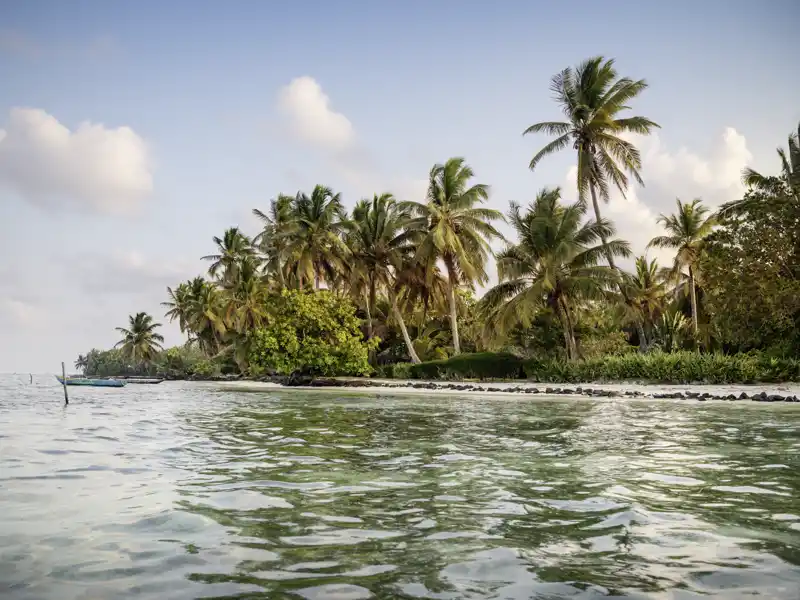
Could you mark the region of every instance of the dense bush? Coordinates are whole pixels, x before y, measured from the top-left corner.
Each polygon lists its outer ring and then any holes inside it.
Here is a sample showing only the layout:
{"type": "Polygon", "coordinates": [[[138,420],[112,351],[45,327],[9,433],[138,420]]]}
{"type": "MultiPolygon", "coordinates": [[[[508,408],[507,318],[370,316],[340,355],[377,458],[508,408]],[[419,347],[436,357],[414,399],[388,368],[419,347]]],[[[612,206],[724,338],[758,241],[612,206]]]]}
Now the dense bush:
{"type": "Polygon", "coordinates": [[[112,377],[141,376],[164,377],[177,379],[195,376],[208,377],[220,374],[220,365],[205,356],[196,346],[176,346],[161,351],[149,362],[133,362],[125,358],[121,350],[115,349],[103,351],[94,349],[87,353],[81,365],[75,365],[79,368],[83,368],[84,374],[91,377],[112,377]]]}
{"type": "Polygon", "coordinates": [[[409,366],[409,373],[412,379],[513,379],[523,377],[523,362],[521,358],[509,353],[485,353],[461,354],[445,360],[429,361],[409,366]]]}
{"type": "Polygon", "coordinates": [[[413,365],[407,362],[401,362],[399,363],[387,364],[378,366],[375,371],[375,377],[389,379],[410,379],[411,377],[410,370],[413,365]]]}
{"type": "Polygon", "coordinates": [[[575,383],[599,381],[643,381],[667,383],[679,383],[700,382],[714,384],[788,381],[800,381],[800,360],[772,358],[762,354],[743,354],[731,355],[684,352],[670,353],[654,352],[647,354],[637,353],[604,357],[582,361],[571,362],[551,360],[527,360],[524,365],[525,374],[530,379],[542,382],[564,382],[575,383]]]}
{"type": "Polygon", "coordinates": [[[376,337],[370,342],[364,342],[354,306],[346,299],[326,291],[310,291],[284,290],[274,301],[267,324],[251,333],[249,362],[251,373],[255,375],[272,371],[279,374],[299,373],[313,375],[335,376],[340,375],[367,375],[372,371],[368,359],[369,350],[376,347],[379,341],[376,337]]]}

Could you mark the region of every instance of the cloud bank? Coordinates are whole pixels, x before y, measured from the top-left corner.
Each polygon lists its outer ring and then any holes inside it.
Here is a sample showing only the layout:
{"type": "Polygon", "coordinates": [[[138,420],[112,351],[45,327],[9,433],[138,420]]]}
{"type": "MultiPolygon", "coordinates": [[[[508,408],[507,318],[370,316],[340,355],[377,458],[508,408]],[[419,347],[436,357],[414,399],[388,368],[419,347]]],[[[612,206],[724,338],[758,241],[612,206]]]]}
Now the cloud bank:
{"type": "Polygon", "coordinates": [[[153,190],[151,159],[145,141],[129,127],[107,128],[99,123],[83,122],[73,132],[44,110],[31,108],[12,108],[5,129],[0,129],[0,183],[16,192],[22,199],[43,208],[54,209],[74,209],[92,212],[116,214],[129,214],[135,211],[153,190]]]}

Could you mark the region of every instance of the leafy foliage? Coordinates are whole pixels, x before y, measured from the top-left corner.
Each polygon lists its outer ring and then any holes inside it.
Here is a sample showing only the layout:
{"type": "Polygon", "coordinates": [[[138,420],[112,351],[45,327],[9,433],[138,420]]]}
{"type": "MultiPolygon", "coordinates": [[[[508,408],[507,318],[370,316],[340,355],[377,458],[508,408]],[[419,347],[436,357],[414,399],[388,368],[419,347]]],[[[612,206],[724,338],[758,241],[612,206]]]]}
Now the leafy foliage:
{"type": "Polygon", "coordinates": [[[577,362],[567,362],[555,360],[530,360],[525,363],[524,370],[527,377],[535,381],[558,383],[576,383],[606,381],[638,381],[668,383],[703,383],[716,384],[791,381],[800,381],[800,360],[771,358],[764,355],[727,355],[715,353],[702,354],[695,352],[666,353],[658,351],[647,354],[630,353],[622,355],[613,355],[577,362]]]}
{"type": "Polygon", "coordinates": [[[416,379],[460,379],[471,378],[484,380],[489,379],[515,379],[523,376],[522,359],[512,354],[506,353],[487,353],[463,354],[444,360],[431,361],[413,365],[409,369],[409,375],[416,379]]]}
{"type": "Polygon", "coordinates": [[[274,298],[270,318],[265,325],[253,331],[249,355],[251,369],[254,373],[273,371],[280,374],[291,374],[296,373],[331,376],[336,375],[367,375],[372,371],[368,359],[368,351],[377,345],[377,340],[363,341],[353,305],[348,301],[327,291],[312,292],[285,289],[278,298],[274,298]]]}

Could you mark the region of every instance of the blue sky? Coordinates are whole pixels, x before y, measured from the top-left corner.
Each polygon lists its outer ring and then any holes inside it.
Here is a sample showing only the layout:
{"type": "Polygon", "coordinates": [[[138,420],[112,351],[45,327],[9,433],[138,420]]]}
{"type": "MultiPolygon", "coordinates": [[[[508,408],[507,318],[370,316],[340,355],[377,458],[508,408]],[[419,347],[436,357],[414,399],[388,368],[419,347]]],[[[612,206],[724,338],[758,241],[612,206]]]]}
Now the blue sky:
{"type": "MultiPolygon", "coordinates": [[[[720,204],[741,192],[737,174],[745,164],[770,172],[777,166],[774,150],[800,121],[800,87],[791,58],[800,6],[791,0],[648,3],[618,2],[598,13],[592,4],[507,1],[495,4],[450,1],[389,3],[369,2],[63,2],[30,0],[4,3],[0,10],[0,241],[4,258],[0,266],[0,371],[49,372],[89,348],[110,346],[130,313],[144,309],[160,315],[166,287],[205,269],[198,258],[212,250],[211,238],[233,224],[255,232],[250,208],[265,207],[270,197],[325,183],[342,192],[347,203],[385,189],[407,199],[419,199],[429,167],[452,156],[465,156],[480,181],[492,185],[492,206],[505,210],[509,199],[527,203],[543,185],[563,185],[570,200],[571,153],[548,159],[532,174],[526,163],[545,140],[520,136],[532,122],[560,117],[548,90],[550,75],[597,53],[615,58],[621,74],[647,79],[650,86],[632,108],[663,126],[656,136],[640,141],[647,187],[613,199],[606,213],[639,252],[656,230],[655,215],[671,209],[676,196],[720,204]]],[[[169,343],[181,341],[175,326],[164,327],[169,343]]]]}

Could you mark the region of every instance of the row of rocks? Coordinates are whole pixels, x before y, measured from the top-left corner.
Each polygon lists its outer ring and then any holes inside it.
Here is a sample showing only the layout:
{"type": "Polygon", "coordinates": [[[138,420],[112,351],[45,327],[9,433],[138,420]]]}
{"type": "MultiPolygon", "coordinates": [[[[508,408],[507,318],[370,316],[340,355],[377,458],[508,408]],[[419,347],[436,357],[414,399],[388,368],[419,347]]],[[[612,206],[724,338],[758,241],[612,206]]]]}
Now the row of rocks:
{"type": "Polygon", "coordinates": [[[543,387],[518,386],[504,388],[464,383],[411,382],[395,383],[382,381],[309,378],[289,378],[283,381],[269,380],[289,386],[324,387],[353,387],[398,388],[476,392],[497,392],[527,394],[566,395],[576,395],[594,397],[616,397],[670,399],[688,399],[701,401],[714,400],[724,400],[729,401],[748,400],[760,402],[800,402],[796,395],[769,394],[765,391],[750,395],[744,392],[738,394],[716,395],[706,392],[679,391],[675,392],[644,392],[636,390],[614,390],[585,387],[543,387]]]}
{"type": "Polygon", "coordinates": [[[441,382],[392,382],[364,379],[355,379],[321,378],[302,375],[280,376],[267,376],[255,379],[249,379],[236,375],[228,375],[209,378],[195,378],[210,381],[235,381],[240,380],[268,382],[290,387],[342,387],[438,390],[476,392],[499,392],[523,394],[574,395],[593,397],[622,398],[684,399],[701,401],[714,400],[736,401],[745,400],[760,402],[800,402],[796,395],[771,394],[764,391],[753,394],[742,392],[738,394],[715,395],[708,392],[679,391],[671,392],[644,392],[637,390],[614,390],[585,387],[544,387],[518,386],[502,388],[478,384],[441,382]]]}

